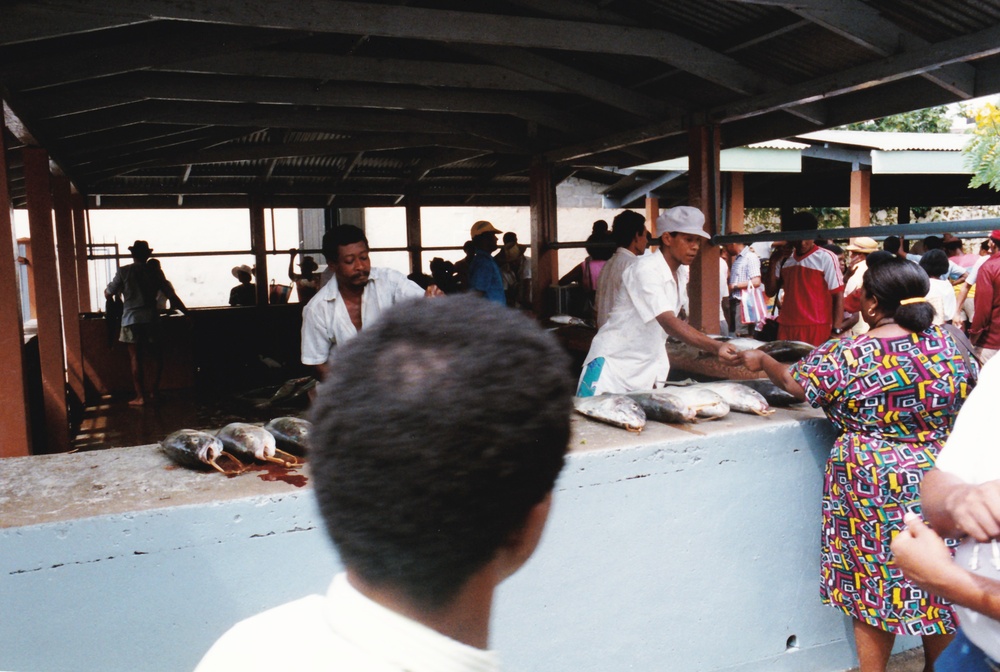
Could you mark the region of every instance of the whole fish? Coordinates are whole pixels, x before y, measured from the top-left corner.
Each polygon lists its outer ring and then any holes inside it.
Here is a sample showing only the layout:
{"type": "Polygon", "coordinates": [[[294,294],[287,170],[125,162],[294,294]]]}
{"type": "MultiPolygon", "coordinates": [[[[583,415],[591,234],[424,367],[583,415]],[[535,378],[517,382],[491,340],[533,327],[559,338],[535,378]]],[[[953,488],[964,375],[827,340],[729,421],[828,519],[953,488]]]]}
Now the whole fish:
{"type": "Polygon", "coordinates": [[[263,427],[247,423],[234,422],[227,425],[218,432],[217,436],[227,451],[235,455],[247,458],[273,462],[288,467],[298,466],[300,462],[295,456],[277,449],[274,436],[263,427]]]}
{"type": "Polygon", "coordinates": [[[816,346],[800,341],[779,340],[766,343],[758,348],[760,351],[764,352],[779,361],[789,363],[798,361],[813,351],[816,346]]]}
{"type": "Polygon", "coordinates": [[[287,416],[274,418],[263,427],[274,437],[277,447],[292,454],[301,456],[305,454],[308,449],[308,439],[312,426],[310,422],[300,418],[287,416]]]}
{"type": "Polygon", "coordinates": [[[645,413],[647,419],[668,423],[689,423],[694,421],[697,414],[696,410],[690,407],[680,398],[667,391],[633,392],[627,395],[635,400],[645,413]]]}
{"type": "Polygon", "coordinates": [[[639,432],[644,428],[646,421],[646,416],[643,410],[635,400],[625,395],[604,394],[590,397],[574,397],[574,407],[577,412],[597,421],[623,428],[629,431],[639,432]]]}
{"type": "Polygon", "coordinates": [[[776,385],[768,379],[764,378],[755,379],[724,381],[725,382],[733,383],[743,385],[756,391],[763,396],[769,405],[776,407],[785,407],[802,402],[786,391],[776,385]]]}
{"type": "Polygon", "coordinates": [[[729,406],[721,396],[701,385],[681,386],[671,387],[668,393],[676,397],[700,418],[706,418],[710,419],[723,417],[730,411],[729,406]]]}
{"type": "Polygon", "coordinates": [[[750,387],[731,382],[711,382],[701,384],[700,387],[706,388],[718,394],[729,406],[731,410],[739,412],[752,413],[759,415],[769,415],[775,412],[769,405],[765,397],[750,387]]]}
{"type": "Polygon", "coordinates": [[[200,468],[211,467],[227,475],[237,474],[244,470],[244,465],[231,455],[224,453],[224,446],[220,439],[207,432],[188,429],[182,429],[172,433],[160,441],[159,445],[162,451],[176,463],[189,468],[200,468]],[[227,458],[239,465],[227,470],[217,463],[222,458],[227,458]]]}

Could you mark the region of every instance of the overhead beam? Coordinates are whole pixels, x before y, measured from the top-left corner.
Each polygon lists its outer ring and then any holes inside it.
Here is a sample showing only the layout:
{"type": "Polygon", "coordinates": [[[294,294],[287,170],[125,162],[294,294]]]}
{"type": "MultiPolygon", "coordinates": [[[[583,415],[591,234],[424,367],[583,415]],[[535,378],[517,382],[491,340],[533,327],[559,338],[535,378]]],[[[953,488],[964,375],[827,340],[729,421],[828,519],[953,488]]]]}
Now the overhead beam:
{"type": "MultiPolygon", "coordinates": [[[[679,35],[652,29],[595,22],[575,21],[331,0],[323,3],[279,4],[258,0],[234,4],[226,2],[202,2],[193,4],[179,0],[109,0],[101,6],[106,16],[121,15],[121,20],[168,19],[318,32],[343,32],[348,25],[351,33],[372,36],[531,48],[553,49],[647,57],[667,63],[738,93],[751,94],[774,88],[775,83],[735,60],[679,35]]],[[[36,0],[35,5],[58,12],[86,7],[88,0],[36,0]]],[[[7,39],[4,28],[0,26],[0,43],[7,39]]],[[[13,21],[5,21],[5,25],[18,22],[15,7],[13,21]]]]}
{"type": "Polygon", "coordinates": [[[469,45],[461,46],[457,45],[453,48],[470,55],[506,68],[552,86],[560,90],[583,96],[596,102],[610,106],[647,119],[660,119],[665,116],[676,116],[687,112],[684,108],[672,105],[637,92],[624,86],[607,81],[576,68],[570,67],[523,49],[497,46],[483,47],[469,45]]]}
{"type": "Polygon", "coordinates": [[[402,59],[261,50],[256,50],[182,61],[153,69],[158,71],[302,79],[316,81],[363,82],[402,85],[523,91],[556,92],[564,88],[533,77],[522,75],[510,68],[476,64],[436,61],[419,61],[402,59]]]}
{"type": "MultiPolygon", "coordinates": [[[[798,0],[789,0],[783,3],[755,0],[730,0],[747,4],[779,4],[790,11],[854,43],[864,47],[883,57],[887,57],[903,52],[918,51],[933,45],[929,42],[903,29],[884,17],[876,8],[858,0],[826,0],[822,2],[802,2],[798,0]]],[[[974,96],[976,73],[974,66],[963,63],[956,63],[923,73],[920,75],[965,100],[974,96]]]]}
{"type": "Polygon", "coordinates": [[[921,50],[892,56],[873,63],[852,68],[800,84],[787,87],[783,90],[758,96],[754,96],[715,108],[711,112],[712,118],[722,122],[726,122],[787,108],[793,106],[842,95],[919,75],[943,66],[994,55],[1000,53],[1000,26],[995,26],[979,32],[938,43],[921,50]]]}

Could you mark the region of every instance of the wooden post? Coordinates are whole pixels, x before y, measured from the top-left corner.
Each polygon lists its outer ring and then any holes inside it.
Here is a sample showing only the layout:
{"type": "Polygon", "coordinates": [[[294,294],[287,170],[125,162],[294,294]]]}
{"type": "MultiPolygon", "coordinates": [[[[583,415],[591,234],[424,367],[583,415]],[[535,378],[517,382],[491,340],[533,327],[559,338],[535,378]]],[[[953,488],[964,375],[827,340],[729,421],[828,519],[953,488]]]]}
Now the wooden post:
{"type": "Polygon", "coordinates": [[[744,233],[745,227],[744,172],[732,172],[728,174],[730,179],[730,187],[728,207],[728,213],[729,215],[726,232],[729,234],[735,234],[744,233]]]}
{"type": "Polygon", "coordinates": [[[0,307],[0,366],[0,374],[5,383],[4,401],[0,407],[0,457],[26,456],[31,453],[30,415],[25,373],[23,320],[17,278],[17,249],[14,238],[12,215],[12,205],[7,176],[6,147],[3,116],[0,116],[0,307]]]}
{"type": "Polygon", "coordinates": [[[255,257],[256,306],[263,306],[268,305],[268,280],[266,246],[266,230],[264,208],[260,201],[255,198],[251,198],[249,210],[251,230],[251,247],[255,257]]]}
{"type": "Polygon", "coordinates": [[[645,213],[647,229],[652,232],[655,232],[656,226],[656,220],[659,214],[659,199],[654,197],[646,197],[645,202],[645,213]]]}
{"type": "Polygon", "coordinates": [[[558,252],[548,248],[549,243],[557,239],[557,214],[556,191],[551,164],[535,160],[531,165],[529,173],[532,268],[532,303],[536,315],[543,318],[547,311],[545,303],[547,289],[558,282],[558,252]]]}
{"type": "MultiPolygon", "coordinates": [[[[702,210],[705,215],[707,231],[712,235],[716,235],[720,200],[719,179],[720,135],[718,125],[697,125],[689,131],[689,204],[702,210]]],[[[720,256],[717,246],[705,244],[702,251],[691,265],[688,292],[690,308],[689,322],[694,327],[708,334],[718,334],[720,330],[720,299],[719,272],[720,256]]]]}
{"type": "Polygon", "coordinates": [[[421,210],[418,196],[410,194],[406,199],[405,210],[407,246],[411,273],[422,273],[422,241],[421,210]]]}
{"type": "Polygon", "coordinates": [[[45,443],[41,446],[34,446],[35,452],[50,453],[67,451],[70,447],[66,386],[60,292],[57,281],[57,263],[52,212],[52,202],[48,154],[43,148],[29,147],[23,149],[27,206],[33,255],[32,261],[35,283],[39,351],[44,404],[45,443]]]}
{"type": "Polygon", "coordinates": [[[871,172],[869,168],[855,167],[851,172],[850,192],[849,227],[866,227],[870,225],[870,194],[871,172]]]}
{"type": "Polygon", "coordinates": [[[88,258],[85,200],[79,192],[73,191],[71,195],[71,204],[73,216],[73,225],[76,261],[77,267],[77,279],[79,308],[81,312],[89,312],[93,310],[90,293],[88,258]]]}
{"type": "Polygon", "coordinates": [[[66,363],[69,388],[74,392],[81,403],[85,400],[82,344],[80,336],[76,251],[73,229],[71,202],[71,187],[69,179],[64,176],[53,176],[51,179],[55,217],[60,289],[63,307],[62,324],[65,337],[66,363]]]}

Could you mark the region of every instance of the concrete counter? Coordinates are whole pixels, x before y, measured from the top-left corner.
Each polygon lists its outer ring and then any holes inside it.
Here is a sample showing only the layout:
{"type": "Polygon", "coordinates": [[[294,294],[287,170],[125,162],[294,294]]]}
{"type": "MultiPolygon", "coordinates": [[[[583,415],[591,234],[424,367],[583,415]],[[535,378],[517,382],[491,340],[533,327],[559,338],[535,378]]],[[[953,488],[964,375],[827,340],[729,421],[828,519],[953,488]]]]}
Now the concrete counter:
{"type": "MultiPolygon", "coordinates": [[[[650,670],[844,670],[855,664],[847,619],[818,602],[821,471],[835,432],[820,412],[784,409],[767,418],[733,413],[721,420],[680,427],[651,423],[638,435],[575,416],[570,458],[558,483],[552,518],[536,556],[500,589],[494,617],[493,642],[511,671],[650,670]]],[[[153,445],[80,454],[8,459],[0,462],[0,632],[0,670],[188,670],[211,644],[233,622],[276,604],[324,590],[340,562],[325,536],[309,485],[264,481],[265,472],[250,472],[234,478],[176,468],[153,445]]]]}

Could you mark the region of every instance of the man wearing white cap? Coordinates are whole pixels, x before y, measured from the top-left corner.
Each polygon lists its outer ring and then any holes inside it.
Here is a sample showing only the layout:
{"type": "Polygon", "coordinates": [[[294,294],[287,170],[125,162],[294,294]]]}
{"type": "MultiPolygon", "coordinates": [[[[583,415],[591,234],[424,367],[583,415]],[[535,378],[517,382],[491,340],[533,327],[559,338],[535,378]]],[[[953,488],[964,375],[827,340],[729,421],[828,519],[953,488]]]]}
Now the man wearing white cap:
{"type": "Polygon", "coordinates": [[[660,252],[640,257],[626,269],[607,322],[600,328],[591,345],[580,380],[577,395],[582,396],[653,389],[666,381],[670,365],[665,346],[668,334],[704,351],[717,355],[725,362],[735,364],[738,358],[734,346],[709,338],[677,317],[686,297],[687,266],[698,256],[703,240],[711,238],[704,230],[704,214],[691,206],[679,206],[663,212],[656,220],[656,232],[660,242],[660,252]]]}

